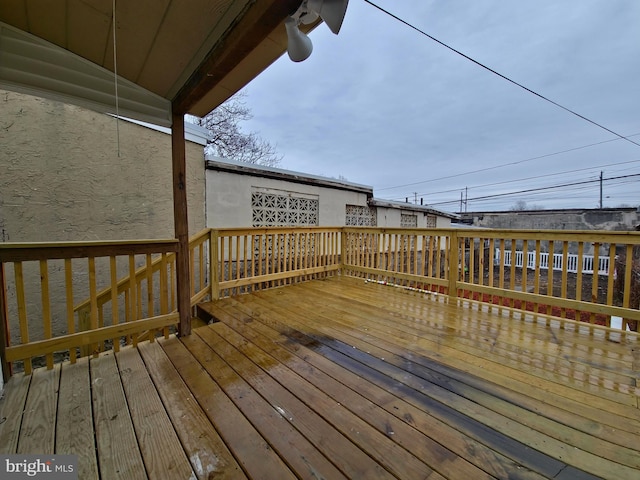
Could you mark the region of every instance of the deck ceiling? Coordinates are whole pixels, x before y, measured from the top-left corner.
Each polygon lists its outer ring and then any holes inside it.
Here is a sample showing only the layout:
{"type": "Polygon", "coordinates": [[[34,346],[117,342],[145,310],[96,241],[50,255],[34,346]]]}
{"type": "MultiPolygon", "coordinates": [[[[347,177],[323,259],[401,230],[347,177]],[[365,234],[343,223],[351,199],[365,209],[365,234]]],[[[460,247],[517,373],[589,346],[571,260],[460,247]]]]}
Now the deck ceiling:
{"type": "MultiPolygon", "coordinates": [[[[1,0],[0,12],[0,31],[5,30],[0,40],[0,87],[41,93],[43,96],[74,97],[70,92],[78,92],[76,103],[100,103],[109,106],[109,89],[114,90],[114,44],[117,53],[115,65],[126,100],[127,88],[141,92],[131,102],[131,114],[135,114],[135,103],[155,102],[159,105],[172,106],[175,113],[191,113],[202,117],[239,90],[279,57],[286,49],[286,35],[283,20],[300,5],[300,0],[100,0],[1,0]],[[79,64],[82,74],[57,74],[60,69],[76,72],[79,64]],[[115,43],[113,33],[114,3],[115,7],[115,43]],[[111,87],[106,83],[110,75],[111,87]]],[[[151,120],[147,114],[141,120],[151,120]]]]}

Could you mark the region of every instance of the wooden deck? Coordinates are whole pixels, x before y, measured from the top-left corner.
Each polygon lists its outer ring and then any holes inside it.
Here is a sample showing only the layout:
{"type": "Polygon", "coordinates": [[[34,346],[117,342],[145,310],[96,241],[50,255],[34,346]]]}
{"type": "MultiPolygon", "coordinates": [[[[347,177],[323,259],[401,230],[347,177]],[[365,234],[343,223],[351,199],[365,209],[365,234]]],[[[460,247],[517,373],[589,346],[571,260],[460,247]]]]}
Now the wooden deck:
{"type": "Polygon", "coordinates": [[[445,297],[409,291],[356,279],[340,277],[258,292],[211,303],[206,308],[220,322],[196,329],[189,337],[147,342],[96,358],[10,378],[0,405],[0,453],[70,453],[79,455],[80,479],[195,478],[315,479],[366,478],[430,479],[535,478],[578,479],[640,479],[640,342],[636,334],[623,335],[569,321],[558,321],[467,302],[449,305],[445,297]]]}

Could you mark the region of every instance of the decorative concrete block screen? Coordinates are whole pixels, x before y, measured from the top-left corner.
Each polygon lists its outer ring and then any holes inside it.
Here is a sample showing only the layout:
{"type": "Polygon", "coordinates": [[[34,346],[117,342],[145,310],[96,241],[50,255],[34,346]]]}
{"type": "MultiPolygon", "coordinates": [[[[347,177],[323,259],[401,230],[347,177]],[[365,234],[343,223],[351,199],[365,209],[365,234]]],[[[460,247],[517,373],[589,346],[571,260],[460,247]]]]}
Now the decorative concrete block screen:
{"type": "Polygon", "coordinates": [[[410,228],[417,227],[417,215],[407,214],[401,214],[401,219],[400,226],[402,227],[406,227],[410,228]]]}
{"type": "Polygon", "coordinates": [[[377,226],[377,210],[368,206],[346,205],[346,215],[345,226],[377,226]]]}
{"type": "Polygon", "coordinates": [[[252,223],[254,227],[265,226],[314,226],[318,225],[319,200],[317,196],[303,194],[292,192],[261,190],[255,189],[252,193],[251,199],[252,205],[252,223]]]}

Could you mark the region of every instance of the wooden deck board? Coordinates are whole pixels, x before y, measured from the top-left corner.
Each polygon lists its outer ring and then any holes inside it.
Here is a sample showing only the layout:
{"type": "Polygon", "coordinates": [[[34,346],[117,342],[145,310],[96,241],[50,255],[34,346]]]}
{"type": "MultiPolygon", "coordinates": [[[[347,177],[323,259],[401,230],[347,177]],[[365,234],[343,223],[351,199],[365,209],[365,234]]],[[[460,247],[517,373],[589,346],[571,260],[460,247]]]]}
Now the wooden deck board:
{"type": "Polygon", "coordinates": [[[59,363],[52,370],[38,369],[34,371],[25,406],[18,445],[16,453],[28,453],[34,451],[38,451],[44,454],[53,454],[55,447],[55,428],[57,408],[57,396],[59,387],[60,371],[59,363]]]}
{"type": "Polygon", "coordinates": [[[223,480],[230,479],[246,479],[246,476],[211,423],[191,392],[178,373],[165,353],[157,342],[142,342],[138,347],[174,427],[176,430],[185,451],[198,478],[202,480],[207,480],[212,476],[217,479],[223,480]]]}
{"type": "MultiPolygon", "coordinates": [[[[375,431],[367,424],[298,376],[289,371],[282,372],[278,375],[279,362],[269,362],[268,358],[251,344],[239,346],[229,331],[225,332],[224,339],[215,332],[217,326],[197,332],[216,352],[220,353],[255,390],[261,394],[275,412],[275,417],[279,423],[284,419],[301,434],[303,440],[295,441],[309,443],[305,449],[301,444],[298,448],[304,456],[304,469],[312,468],[312,472],[321,474],[323,478],[337,478],[337,474],[324,471],[313,459],[312,455],[317,456],[321,453],[330,459],[350,478],[393,478],[389,472],[400,478],[429,478],[433,471],[420,460],[375,431]],[[385,459],[379,463],[372,461],[372,457],[385,459]],[[243,349],[242,353],[234,349],[233,344],[243,349]],[[279,377],[279,383],[273,376],[279,377]],[[263,368],[267,375],[261,373],[263,368]],[[225,339],[233,343],[226,343],[225,339]]],[[[294,436],[290,432],[288,441],[294,436]]]]}
{"type": "Polygon", "coordinates": [[[150,479],[175,478],[195,478],[195,473],[192,469],[189,460],[185,454],[167,413],[137,350],[133,349],[124,349],[115,354],[127,401],[129,410],[145,465],[147,474],[150,479]],[[173,452],[169,456],[166,452],[173,452]]]}
{"type": "MultiPolygon", "coordinates": [[[[310,381],[332,397],[334,401],[355,413],[419,458],[440,458],[444,476],[451,478],[483,478],[484,470],[497,477],[506,476],[507,472],[520,467],[478,443],[432,418],[428,433],[431,437],[421,432],[419,428],[423,411],[419,411],[397,397],[330,361],[321,355],[260,322],[252,322],[251,317],[243,314],[241,310],[227,306],[217,311],[217,315],[226,325],[253,342],[289,368],[310,381]],[[475,467],[459,454],[472,450],[482,469],[475,467]]],[[[519,478],[541,478],[536,475],[524,473],[519,478]]]]}
{"type": "Polygon", "coordinates": [[[113,351],[91,360],[91,373],[92,393],[96,442],[98,454],[100,474],[102,478],[125,479],[140,479],[147,478],[142,458],[131,419],[113,351]]]}
{"type": "Polygon", "coordinates": [[[0,398],[0,452],[5,453],[12,454],[16,453],[25,404],[31,380],[31,376],[21,375],[13,375],[5,385],[3,394],[0,398]]]}
{"type": "Polygon", "coordinates": [[[58,412],[56,420],[56,454],[70,454],[78,456],[78,477],[84,479],[95,479],[99,478],[94,436],[93,419],[90,383],[89,358],[83,357],[74,364],[66,363],[62,365],[58,403],[58,412]]]}
{"type": "Polygon", "coordinates": [[[638,407],[638,336],[548,317],[465,301],[446,301],[441,297],[343,277],[298,284],[225,299],[203,306],[220,322],[195,329],[190,337],[161,339],[78,361],[10,378],[0,405],[0,453],[67,453],[79,455],[80,478],[220,478],[235,479],[338,478],[559,479],[636,479],[640,474],[640,411],[638,407]]]}
{"type": "Polygon", "coordinates": [[[188,386],[214,426],[249,478],[279,478],[284,480],[290,478],[296,478],[287,465],[277,455],[270,446],[210,376],[204,366],[200,364],[185,345],[189,345],[195,337],[190,336],[183,339],[184,344],[175,337],[159,341],[182,378],[188,386]]]}

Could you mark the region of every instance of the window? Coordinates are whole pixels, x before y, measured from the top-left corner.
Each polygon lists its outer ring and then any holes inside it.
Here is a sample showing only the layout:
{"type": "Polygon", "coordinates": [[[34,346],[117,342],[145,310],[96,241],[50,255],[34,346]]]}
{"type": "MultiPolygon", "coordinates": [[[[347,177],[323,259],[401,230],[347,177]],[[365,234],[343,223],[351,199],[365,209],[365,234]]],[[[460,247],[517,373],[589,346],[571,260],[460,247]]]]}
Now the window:
{"type": "Polygon", "coordinates": [[[434,215],[427,215],[426,220],[426,228],[436,228],[437,224],[437,217],[434,215]]]}
{"type": "Polygon", "coordinates": [[[317,195],[306,195],[300,193],[253,188],[251,199],[252,213],[252,226],[307,226],[318,225],[318,219],[319,201],[317,195]]]}
{"type": "Polygon", "coordinates": [[[377,226],[377,212],[375,208],[366,206],[346,205],[346,214],[345,225],[350,226],[377,226]]]}

